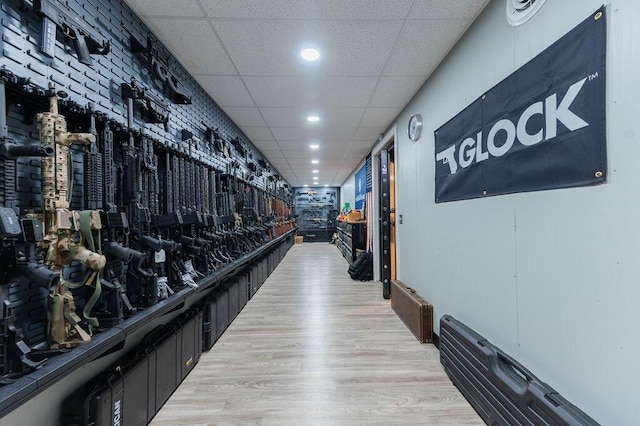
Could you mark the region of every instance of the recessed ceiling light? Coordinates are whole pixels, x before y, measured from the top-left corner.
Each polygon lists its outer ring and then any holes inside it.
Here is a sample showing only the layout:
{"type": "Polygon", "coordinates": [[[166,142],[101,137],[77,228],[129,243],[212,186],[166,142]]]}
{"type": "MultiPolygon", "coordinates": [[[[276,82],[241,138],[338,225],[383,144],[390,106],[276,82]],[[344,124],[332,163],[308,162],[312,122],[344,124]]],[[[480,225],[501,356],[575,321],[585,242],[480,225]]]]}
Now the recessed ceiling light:
{"type": "Polygon", "coordinates": [[[317,122],[321,119],[317,116],[315,115],[311,115],[307,117],[307,120],[310,122],[317,122]]]}
{"type": "Polygon", "coordinates": [[[328,187],[330,185],[326,184],[325,183],[324,187],[328,187]]]}
{"type": "Polygon", "coordinates": [[[319,171],[317,170],[312,170],[312,173],[319,173],[319,171]]]}
{"type": "Polygon", "coordinates": [[[303,50],[302,50],[300,54],[302,58],[306,60],[307,61],[315,61],[319,58],[320,54],[318,50],[312,48],[308,48],[303,50]]]}
{"type": "Polygon", "coordinates": [[[311,160],[311,163],[314,164],[318,164],[319,162],[319,160],[311,160]]]}
{"type": "Polygon", "coordinates": [[[314,175],[313,180],[317,180],[320,178],[316,176],[315,177],[314,175]]]}
{"type": "Polygon", "coordinates": [[[308,148],[313,149],[318,149],[319,147],[319,145],[315,144],[313,144],[308,146],[310,147],[308,148]]]}
{"type": "Polygon", "coordinates": [[[308,184],[305,184],[302,186],[307,187],[308,187],[308,184]]]}

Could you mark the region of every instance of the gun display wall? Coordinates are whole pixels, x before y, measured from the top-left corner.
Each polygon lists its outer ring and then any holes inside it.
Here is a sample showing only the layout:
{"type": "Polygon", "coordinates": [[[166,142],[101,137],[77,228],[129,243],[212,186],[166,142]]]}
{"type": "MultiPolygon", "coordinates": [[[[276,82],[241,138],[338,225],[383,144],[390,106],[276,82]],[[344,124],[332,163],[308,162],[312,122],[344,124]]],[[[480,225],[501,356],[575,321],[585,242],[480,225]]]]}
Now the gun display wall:
{"type": "Polygon", "coordinates": [[[205,278],[246,256],[295,227],[291,219],[292,191],[233,123],[122,1],[2,0],[0,11],[2,38],[0,42],[0,261],[0,389],[10,387],[15,381],[126,320],[143,314],[184,288],[197,288],[205,278]]]}
{"type": "Polygon", "coordinates": [[[305,241],[330,241],[334,232],[336,232],[336,219],[339,214],[339,188],[331,187],[314,188],[304,187],[294,188],[294,209],[298,226],[298,235],[303,235],[305,241]]]}

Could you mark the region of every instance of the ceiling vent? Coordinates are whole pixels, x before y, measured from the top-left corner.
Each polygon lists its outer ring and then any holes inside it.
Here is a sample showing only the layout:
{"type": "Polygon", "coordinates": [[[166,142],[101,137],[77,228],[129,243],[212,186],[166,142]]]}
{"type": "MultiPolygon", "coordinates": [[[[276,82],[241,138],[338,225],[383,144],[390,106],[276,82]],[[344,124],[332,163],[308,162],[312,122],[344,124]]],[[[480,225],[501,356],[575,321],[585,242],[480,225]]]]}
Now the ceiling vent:
{"type": "Polygon", "coordinates": [[[523,24],[533,17],[535,15],[545,2],[545,0],[506,0],[506,13],[507,21],[513,26],[518,26],[523,24]]]}

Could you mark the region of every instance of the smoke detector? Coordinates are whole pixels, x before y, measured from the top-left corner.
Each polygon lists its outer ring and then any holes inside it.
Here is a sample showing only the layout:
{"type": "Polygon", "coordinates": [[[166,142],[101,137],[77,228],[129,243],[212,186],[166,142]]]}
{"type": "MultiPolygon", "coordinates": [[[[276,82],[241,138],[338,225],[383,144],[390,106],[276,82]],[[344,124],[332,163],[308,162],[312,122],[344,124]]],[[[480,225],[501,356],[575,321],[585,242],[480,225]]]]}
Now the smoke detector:
{"type": "Polygon", "coordinates": [[[545,0],[506,0],[506,13],[507,21],[513,26],[518,26],[523,24],[533,17],[535,15],[545,2],[545,0]]]}

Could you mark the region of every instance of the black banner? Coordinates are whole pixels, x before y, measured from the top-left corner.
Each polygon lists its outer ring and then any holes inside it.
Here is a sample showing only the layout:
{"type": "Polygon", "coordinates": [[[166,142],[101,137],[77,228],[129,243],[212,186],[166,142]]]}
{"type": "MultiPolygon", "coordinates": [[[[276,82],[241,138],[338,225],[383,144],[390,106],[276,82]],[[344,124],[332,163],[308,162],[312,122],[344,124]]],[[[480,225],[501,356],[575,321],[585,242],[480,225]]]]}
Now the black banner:
{"type": "Polygon", "coordinates": [[[452,119],[435,131],[435,202],[442,202],[513,193],[580,186],[604,182],[606,178],[605,88],[606,32],[605,10],[604,6],[544,51],[487,92],[452,119]]]}

